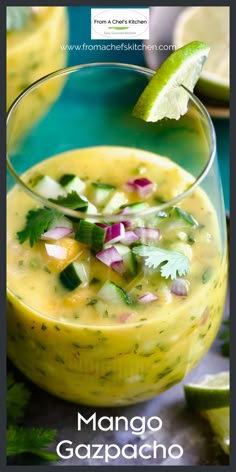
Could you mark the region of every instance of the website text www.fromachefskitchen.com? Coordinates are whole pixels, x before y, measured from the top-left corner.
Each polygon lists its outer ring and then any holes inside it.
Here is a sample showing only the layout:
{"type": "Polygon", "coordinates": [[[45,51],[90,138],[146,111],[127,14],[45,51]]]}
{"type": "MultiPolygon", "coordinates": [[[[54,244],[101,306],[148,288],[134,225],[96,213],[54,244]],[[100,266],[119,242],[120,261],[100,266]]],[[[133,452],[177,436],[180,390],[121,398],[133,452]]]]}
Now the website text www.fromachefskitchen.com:
{"type": "MultiPolygon", "coordinates": [[[[77,456],[80,460],[91,459],[101,459],[104,463],[109,463],[118,458],[122,458],[130,460],[139,458],[146,459],[163,459],[170,458],[177,460],[181,458],[184,452],[182,446],[178,444],[172,444],[168,446],[160,443],[155,439],[151,442],[145,443],[141,441],[134,443],[131,441],[124,445],[99,443],[101,444],[75,444],[70,440],[64,439],[57,444],[56,451],[58,455],[61,459],[70,459],[77,456]]],[[[130,431],[134,437],[142,440],[150,435],[154,437],[163,428],[163,423],[160,417],[154,416],[147,418],[143,416],[135,416],[130,419],[124,416],[102,416],[98,418],[95,412],[87,419],[78,412],[77,419],[77,430],[82,432],[83,426],[89,425],[93,431],[99,430],[103,432],[116,431],[130,431]]]]}

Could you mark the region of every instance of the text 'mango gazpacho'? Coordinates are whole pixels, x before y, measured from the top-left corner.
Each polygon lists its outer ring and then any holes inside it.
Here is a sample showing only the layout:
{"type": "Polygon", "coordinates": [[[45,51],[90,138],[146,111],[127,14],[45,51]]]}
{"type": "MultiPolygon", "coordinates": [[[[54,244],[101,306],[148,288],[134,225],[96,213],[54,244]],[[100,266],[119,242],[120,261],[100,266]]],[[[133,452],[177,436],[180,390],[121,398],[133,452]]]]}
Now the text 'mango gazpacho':
{"type": "Polygon", "coordinates": [[[109,406],[135,403],[154,396],[180,381],[208,350],[218,330],[222,315],[226,289],[226,256],[222,248],[216,213],[206,193],[200,188],[196,189],[176,205],[163,211],[142,215],[147,210],[184,192],[193,183],[193,177],[169,159],[141,150],[122,147],[101,146],[67,152],[48,159],[27,171],[23,180],[38,193],[63,207],[81,211],[85,217],[78,220],[50,207],[42,207],[16,185],[8,194],[8,349],[9,357],[22,372],[38,385],[57,396],[73,401],[96,406],[109,406]],[[107,216],[95,218],[97,214],[120,214],[120,221],[112,223],[107,216]]]}

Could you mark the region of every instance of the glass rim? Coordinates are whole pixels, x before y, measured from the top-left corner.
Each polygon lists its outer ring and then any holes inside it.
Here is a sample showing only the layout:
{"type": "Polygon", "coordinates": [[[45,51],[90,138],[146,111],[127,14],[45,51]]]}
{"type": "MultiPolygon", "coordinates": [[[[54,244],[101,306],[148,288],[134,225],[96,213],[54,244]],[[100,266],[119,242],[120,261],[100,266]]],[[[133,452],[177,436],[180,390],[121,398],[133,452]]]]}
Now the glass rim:
{"type": "MultiPolygon", "coordinates": [[[[184,85],[179,85],[184,88],[189,95],[189,99],[194,103],[198,110],[206,119],[210,132],[210,147],[207,161],[199,175],[194,180],[188,188],[170,200],[142,210],[134,212],[126,212],[125,217],[133,220],[134,218],[145,217],[164,210],[169,207],[174,206],[190,194],[197,188],[207,175],[214,161],[216,154],[216,137],[214,127],[210,116],[204,105],[196,95],[187,89],[184,85]]],[[[109,62],[93,62],[91,63],[85,63],[60,69],[52,72],[40,78],[25,89],[14,101],[7,112],[6,125],[7,130],[12,115],[14,111],[24,98],[29,93],[48,80],[89,68],[117,68],[135,71],[144,74],[151,76],[155,74],[154,70],[141,66],[127,63],[109,62]]],[[[53,208],[63,214],[80,219],[85,217],[84,212],[70,209],[57,204],[50,201],[41,195],[37,193],[23,181],[12,165],[7,152],[6,157],[7,168],[19,186],[35,200],[44,206],[53,208]]],[[[121,222],[124,218],[123,214],[86,213],[86,218],[96,218],[96,220],[106,220],[112,222],[121,222]]]]}

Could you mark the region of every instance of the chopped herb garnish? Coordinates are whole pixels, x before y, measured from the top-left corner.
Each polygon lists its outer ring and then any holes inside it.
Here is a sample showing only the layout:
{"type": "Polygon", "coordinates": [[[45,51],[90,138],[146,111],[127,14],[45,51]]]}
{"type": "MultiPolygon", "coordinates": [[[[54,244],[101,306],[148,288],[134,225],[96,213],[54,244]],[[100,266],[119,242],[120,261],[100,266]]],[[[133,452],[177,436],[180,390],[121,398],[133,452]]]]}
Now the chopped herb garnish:
{"type": "Polygon", "coordinates": [[[208,282],[211,277],[212,273],[212,267],[208,267],[204,272],[202,276],[202,283],[204,284],[208,282]]]}
{"type": "Polygon", "coordinates": [[[142,290],[142,285],[140,284],[135,287],[137,290],[142,290]]]}
{"type": "Polygon", "coordinates": [[[56,354],[55,359],[56,362],[64,364],[65,363],[63,358],[59,355],[57,355],[56,354]]]}
{"type": "Polygon", "coordinates": [[[104,319],[105,318],[108,318],[109,316],[109,314],[107,310],[105,310],[103,314],[104,319]]]}
{"type": "Polygon", "coordinates": [[[188,241],[190,244],[194,244],[196,241],[196,240],[193,235],[189,234],[188,237],[188,241]]]}
{"type": "Polygon", "coordinates": [[[39,267],[39,263],[37,259],[31,259],[29,263],[30,267],[34,269],[38,268],[39,267]]]}
{"type": "Polygon", "coordinates": [[[99,283],[100,281],[101,280],[95,277],[94,276],[90,282],[90,285],[93,284],[91,285],[99,283]]]}
{"type": "Polygon", "coordinates": [[[29,243],[32,248],[35,242],[39,239],[44,232],[48,230],[49,226],[53,223],[55,219],[61,216],[59,212],[49,208],[41,208],[29,211],[26,217],[26,223],[25,228],[21,231],[17,232],[17,237],[21,245],[23,243],[29,238],[29,243]]]}
{"type": "Polygon", "coordinates": [[[41,326],[42,331],[43,330],[46,330],[47,328],[47,327],[44,322],[41,326]]]}
{"type": "Polygon", "coordinates": [[[115,190],[116,188],[115,186],[108,184],[103,183],[96,181],[98,182],[92,182],[92,186],[96,188],[96,189],[107,190],[115,190]]]}
{"type": "Polygon", "coordinates": [[[87,298],[87,305],[95,305],[96,304],[98,300],[97,299],[87,298]]]}
{"type": "Polygon", "coordinates": [[[152,269],[157,269],[160,265],[160,272],[162,276],[166,278],[170,277],[173,281],[177,276],[177,275],[182,276],[187,274],[190,270],[189,263],[189,259],[183,254],[179,252],[146,245],[140,245],[133,248],[132,250],[135,254],[145,258],[145,262],[146,266],[152,269]]]}

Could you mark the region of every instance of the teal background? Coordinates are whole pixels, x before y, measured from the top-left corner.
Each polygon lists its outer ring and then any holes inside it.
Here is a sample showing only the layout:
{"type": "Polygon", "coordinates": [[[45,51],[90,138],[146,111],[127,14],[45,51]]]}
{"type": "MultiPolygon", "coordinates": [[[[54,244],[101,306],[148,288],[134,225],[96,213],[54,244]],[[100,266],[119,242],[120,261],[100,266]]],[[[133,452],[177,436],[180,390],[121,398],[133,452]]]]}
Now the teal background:
{"type": "MultiPolygon", "coordinates": [[[[82,63],[105,61],[109,61],[122,62],[141,65],[145,65],[144,57],[142,51],[93,51],[89,50],[85,51],[74,51],[69,52],[68,63],[70,65],[74,65],[82,63]]],[[[91,28],[90,23],[90,7],[68,7],[70,32],[69,44],[81,44],[85,43],[89,45],[94,44],[108,44],[108,41],[104,40],[100,40],[92,41],[90,32],[91,28]]],[[[216,129],[218,157],[223,185],[224,195],[226,210],[229,211],[229,120],[216,118],[212,120],[216,129]]],[[[117,44],[121,44],[124,40],[112,40],[117,44]]],[[[129,40],[130,44],[134,43],[139,44],[143,42],[129,40]]]]}

